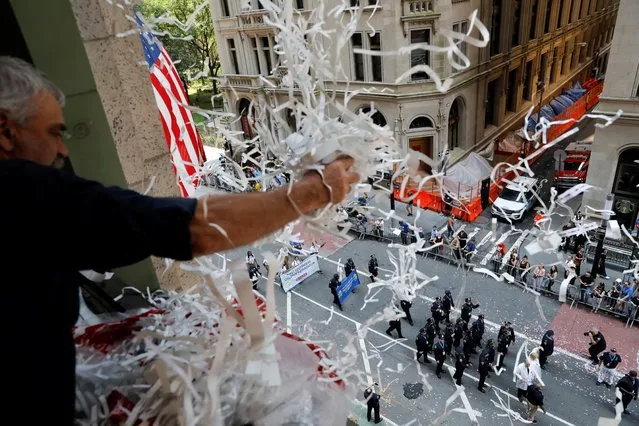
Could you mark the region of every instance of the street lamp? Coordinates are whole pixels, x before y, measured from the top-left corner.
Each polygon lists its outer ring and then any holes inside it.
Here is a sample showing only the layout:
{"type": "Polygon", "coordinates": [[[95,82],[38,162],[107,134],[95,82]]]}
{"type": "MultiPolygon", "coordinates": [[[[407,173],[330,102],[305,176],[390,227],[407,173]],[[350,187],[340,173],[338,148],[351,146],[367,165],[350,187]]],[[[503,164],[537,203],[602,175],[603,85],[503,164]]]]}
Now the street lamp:
{"type": "Polygon", "coordinates": [[[614,194],[608,194],[606,198],[600,226],[597,231],[597,244],[593,261],[591,272],[591,277],[595,278],[597,277],[598,267],[603,249],[604,240],[607,228],[608,223],[613,206],[614,194]]]}

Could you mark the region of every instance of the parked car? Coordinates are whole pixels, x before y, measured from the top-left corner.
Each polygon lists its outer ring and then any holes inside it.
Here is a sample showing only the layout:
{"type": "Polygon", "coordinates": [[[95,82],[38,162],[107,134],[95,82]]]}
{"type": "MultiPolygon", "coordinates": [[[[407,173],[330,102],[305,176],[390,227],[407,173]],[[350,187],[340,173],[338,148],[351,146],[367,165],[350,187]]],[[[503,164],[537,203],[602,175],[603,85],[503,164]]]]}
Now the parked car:
{"type": "Polygon", "coordinates": [[[492,215],[499,218],[508,219],[515,221],[521,220],[528,211],[536,204],[537,200],[533,193],[538,193],[541,188],[546,181],[531,177],[519,176],[514,179],[512,183],[506,186],[498,198],[493,202],[492,209],[492,215]]]}

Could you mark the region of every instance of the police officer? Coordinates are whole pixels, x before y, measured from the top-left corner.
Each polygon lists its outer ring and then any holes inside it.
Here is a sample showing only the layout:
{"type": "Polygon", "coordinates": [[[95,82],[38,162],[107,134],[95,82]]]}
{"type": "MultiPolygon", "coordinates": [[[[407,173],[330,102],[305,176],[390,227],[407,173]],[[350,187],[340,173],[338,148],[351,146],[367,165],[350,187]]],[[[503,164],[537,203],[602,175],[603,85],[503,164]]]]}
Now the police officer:
{"type": "Polygon", "coordinates": [[[442,305],[441,298],[437,296],[435,300],[431,306],[431,314],[434,321],[435,327],[438,331],[439,329],[439,323],[443,320],[444,316],[444,311],[442,305]]]}
{"type": "Polygon", "coordinates": [[[339,297],[337,290],[340,284],[339,277],[340,276],[336,273],[333,277],[329,283],[329,287],[333,296],[333,303],[338,305],[339,309],[343,311],[343,310],[339,297]]]}
{"type": "MultiPolygon", "coordinates": [[[[471,335],[472,333],[474,347],[482,348],[481,342],[484,332],[484,328],[483,315],[480,314],[477,320],[474,321],[471,327],[471,335]]],[[[473,348],[473,353],[476,353],[474,349],[473,348]]]]}
{"type": "Polygon", "coordinates": [[[497,369],[503,368],[504,364],[504,359],[508,351],[509,343],[510,345],[510,340],[509,336],[505,333],[504,333],[498,337],[498,342],[497,349],[499,360],[497,367],[497,369]]]}
{"type": "Polygon", "coordinates": [[[420,330],[415,340],[417,352],[417,358],[416,356],[417,362],[423,355],[425,363],[430,363],[427,356],[428,348],[426,328],[425,327],[420,330]]]}
{"type": "Polygon", "coordinates": [[[451,355],[454,342],[454,337],[453,339],[454,331],[452,324],[448,324],[444,332],[444,337],[443,337],[445,345],[446,345],[446,355],[449,356],[451,355]]]}
{"type": "Polygon", "coordinates": [[[371,274],[371,280],[373,283],[378,275],[378,261],[375,255],[371,254],[368,265],[368,269],[370,274],[371,274]]]}
{"type": "Polygon", "coordinates": [[[440,335],[435,338],[434,357],[437,363],[436,373],[437,377],[441,379],[441,373],[443,370],[443,365],[446,358],[446,345],[443,339],[443,336],[440,335]]]}
{"type": "Polygon", "coordinates": [[[507,354],[508,346],[510,346],[510,344],[515,342],[515,335],[511,322],[507,321],[506,320],[502,326],[501,326],[499,331],[498,334],[498,339],[500,339],[502,335],[505,335],[508,341],[508,342],[504,356],[507,354]]]}
{"type": "Polygon", "coordinates": [[[451,310],[455,307],[453,299],[450,290],[446,290],[444,296],[442,300],[442,307],[444,312],[444,316],[446,323],[450,324],[450,314],[451,310]]]}
{"type": "Polygon", "coordinates": [[[466,362],[468,366],[472,365],[470,362],[470,356],[473,352],[474,346],[473,340],[470,331],[465,331],[464,335],[463,346],[463,352],[466,358],[466,362]]]}
{"type": "Polygon", "coordinates": [[[461,386],[462,384],[462,379],[464,371],[466,367],[466,362],[464,354],[460,351],[456,351],[455,356],[455,372],[453,377],[456,381],[456,385],[461,386]]]}
{"type": "Polygon", "coordinates": [[[455,325],[453,337],[453,346],[456,352],[461,352],[460,347],[464,334],[466,327],[465,320],[464,322],[462,318],[458,318],[455,325]]]}
{"type": "Polygon", "coordinates": [[[410,301],[406,300],[401,300],[400,303],[401,308],[404,312],[406,316],[406,318],[410,325],[413,326],[414,324],[410,311],[411,306],[412,308],[412,304],[410,301]]]}
{"type": "Polygon", "coordinates": [[[374,411],[374,423],[381,423],[380,410],[380,402],[381,396],[374,391],[374,387],[379,385],[375,383],[368,387],[364,392],[364,396],[366,400],[367,404],[367,418],[369,422],[371,422],[371,415],[374,411]]]}
{"type": "Polygon", "coordinates": [[[431,353],[433,346],[435,337],[437,333],[434,324],[434,320],[431,318],[429,318],[424,328],[426,337],[426,344],[427,352],[431,353]]]}
{"type": "Polygon", "coordinates": [[[477,308],[481,305],[477,304],[473,304],[471,298],[469,297],[465,299],[465,303],[462,305],[461,312],[461,317],[466,323],[467,327],[469,323],[470,325],[470,321],[472,314],[472,310],[477,308]]]}
{"type": "Polygon", "coordinates": [[[539,352],[539,357],[540,367],[545,370],[545,365],[549,356],[553,354],[554,348],[554,330],[548,330],[544,335],[541,342],[541,349],[539,352]]]}
{"type": "MultiPolygon", "coordinates": [[[[391,333],[393,330],[397,330],[398,334],[398,338],[402,339],[403,337],[401,329],[401,323],[400,318],[396,318],[394,319],[389,321],[389,328],[386,330],[386,334],[392,337],[391,333]]],[[[399,314],[399,309],[398,311],[396,304],[395,306],[395,312],[398,316],[399,314]]]]}
{"type": "Polygon", "coordinates": [[[485,393],[484,386],[485,380],[489,373],[494,361],[495,353],[493,339],[488,339],[486,347],[482,351],[480,355],[479,360],[478,371],[480,376],[478,386],[478,390],[483,393],[485,393]]]}

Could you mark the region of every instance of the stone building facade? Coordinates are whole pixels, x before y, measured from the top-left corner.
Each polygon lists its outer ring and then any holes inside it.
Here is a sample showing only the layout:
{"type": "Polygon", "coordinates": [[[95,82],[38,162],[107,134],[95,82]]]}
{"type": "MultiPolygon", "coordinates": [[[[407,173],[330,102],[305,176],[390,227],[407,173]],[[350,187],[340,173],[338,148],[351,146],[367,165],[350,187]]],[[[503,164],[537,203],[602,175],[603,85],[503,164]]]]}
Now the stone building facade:
{"type": "Polygon", "coordinates": [[[639,41],[636,34],[636,26],[639,21],[639,2],[632,0],[621,0],[617,20],[615,33],[612,40],[606,81],[599,105],[594,109],[597,114],[614,115],[618,110],[622,110],[623,114],[614,125],[601,129],[596,129],[590,166],[586,182],[600,189],[585,194],[583,204],[598,209],[603,208],[605,195],[612,192],[615,196],[613,207],[616,214],[614,218],[631,230],[635,225],[639,212],[639,142],[639,41]]]}
{"type": "MultiPolygon", "coordinates": [[[[359,27],[342,59],[350,68],[350,90],[371,87],[393,90],[382,93],[357,95],[351,103],[353,111],[374,105],[379,112],[377,119],[393,128],[403,148],[418,150],[433,158],[449,150],[453,162],[473,150],[481,150],[513,129],[522,125],[522,119],[533,104],[537,105],[541,95],[547,101],[576,81],[605,72],[619,0],[352,0],[351,5],[361,4],[365,9],[359,27]],[[395,51],[414,42],[425,42],[442,46],[446,40],[437,33],[444,28],[461,32],[468,31],[469,17],[474,10],[491,32],[491,41],[485,49],[461,44],[472,65],[461,73],[453,69],[442,53],[415,52],[408,56],[374,58],[355,54],[352,48],[361,47],[373,50],[395,51]],[[429,64],[442,78],[451,77],[455,81],[447,94],[437,91],[434,83],[424,75],[414,74],[407,82],[396,83],[397,78],[409,70],[412,64],[429,64]]],[[[240,2],[226,0],[210,0],[224,75],[223,89],[228,110],[240,114],[250,102],[268,101],[266,97],[286,94],[265,86],[259,75],[268,76],[277,71],[277,57],[273,51],[275,41],[274,30],[263,21],[266,14],[258,0],[250,0],[251,9],[240,10],[240,2]]],[[[301,14],[308,14],[319,0],[293,0],[301,14]]],[[[324,0],[329,10],[341,0],[324,0]]],[[[478,30],[470,34],[479,38],[478,30]]],[[[267,77],[277,83],[277,77],[267,77]]]]}

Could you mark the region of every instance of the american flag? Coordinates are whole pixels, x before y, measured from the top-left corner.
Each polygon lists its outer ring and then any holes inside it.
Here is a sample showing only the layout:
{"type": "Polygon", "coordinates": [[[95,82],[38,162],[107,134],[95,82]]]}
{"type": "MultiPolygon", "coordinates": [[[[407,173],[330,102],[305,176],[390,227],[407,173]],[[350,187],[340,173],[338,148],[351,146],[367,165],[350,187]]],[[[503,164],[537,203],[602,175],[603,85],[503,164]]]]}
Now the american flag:
{"type": "Polygon", "coordinates": [[[197,184],[197,169],[206,159],[201,138],[193,120],[192,113],[185,105],[189,105],[189,101],[180,77],[168,53],[156,36],[151,33],[144,26],[142,16],[136,12],[136,21],[141,30],[140,37],[147,63],[149,67],[151,81],[173,167],[176,174],[179,188],[182,196],[186,197],[194,195],[197,184]]]}

